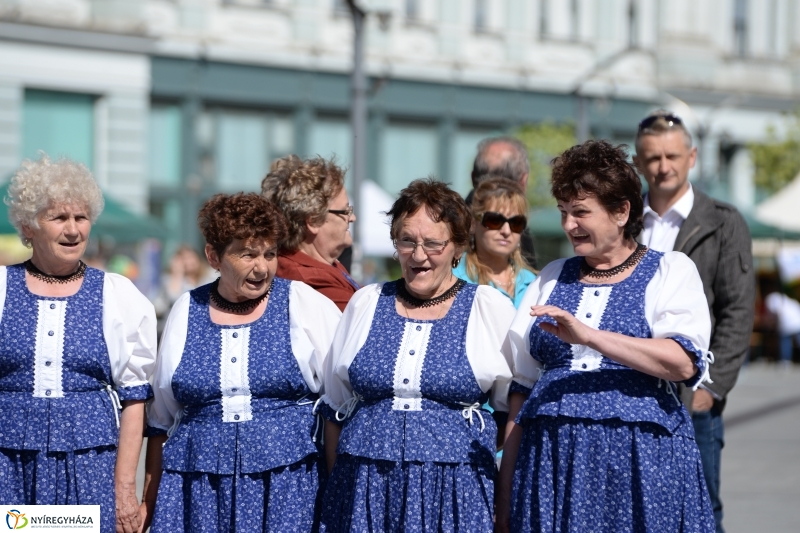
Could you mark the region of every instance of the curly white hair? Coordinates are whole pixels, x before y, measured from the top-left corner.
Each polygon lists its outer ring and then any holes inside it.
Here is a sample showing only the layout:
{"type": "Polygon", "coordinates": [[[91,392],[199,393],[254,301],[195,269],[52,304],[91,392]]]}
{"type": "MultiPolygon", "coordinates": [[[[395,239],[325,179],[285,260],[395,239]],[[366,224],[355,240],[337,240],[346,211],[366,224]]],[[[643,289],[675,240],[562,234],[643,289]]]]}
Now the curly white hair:
{"type": "Polygon", "coordinates": [[[30,239],[26,238],[22,230],[23,226],[39,228],[38,216],[45,210],[54,205],[60,204],[77,205],[87,208],[90,221],[94,223],[104,208],[104,201],[102,193],[88,168],[81,163],[62,158],[54,162],[43,152],[38,161],[24,160],[10,181],[4,202],[8,207],[8,216],[25,246],[30,246],[30,239]]]}

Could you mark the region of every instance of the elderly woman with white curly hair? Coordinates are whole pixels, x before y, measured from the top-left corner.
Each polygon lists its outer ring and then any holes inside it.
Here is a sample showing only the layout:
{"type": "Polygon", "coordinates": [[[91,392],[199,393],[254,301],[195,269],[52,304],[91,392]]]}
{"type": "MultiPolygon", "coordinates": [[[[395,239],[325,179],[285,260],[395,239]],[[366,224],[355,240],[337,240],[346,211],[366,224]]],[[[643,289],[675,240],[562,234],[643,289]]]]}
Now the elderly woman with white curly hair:
{"type": "Polygon", "coordinates": [[[20,264],[0,268],[0,419],[4,420],[0,443],[0,502],[45,505],[100,505],[100,531],[133,532],[140,528],[139,506],[135,492],[135,475],[143,438],[145,401],[152,395],[148,378],[155,364],[156,324],[153,307],[128,279],[88,267],[82,261],[91,228],[105,205],[101,192],[86,166],[64,159],[54,162],[45,155],[38,161],[26,161],[11,179],[6,200],[10,218],[24,244],[32,248],[32,258],[20,264]]]}

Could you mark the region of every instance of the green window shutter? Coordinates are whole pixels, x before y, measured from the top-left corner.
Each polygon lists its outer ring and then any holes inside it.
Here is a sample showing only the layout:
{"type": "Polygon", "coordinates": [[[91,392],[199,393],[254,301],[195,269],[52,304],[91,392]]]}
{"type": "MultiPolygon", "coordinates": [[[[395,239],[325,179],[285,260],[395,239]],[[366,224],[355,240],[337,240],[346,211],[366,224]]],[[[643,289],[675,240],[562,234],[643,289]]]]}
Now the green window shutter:
{"type": "Polygon", "coordinates": [[[45,151],[53,160],[63,156],[83,163],[91,169],[94,165],[94,95],[26,89],[23,114],[23,158],[38,159],[40,150],[45,151]]]}

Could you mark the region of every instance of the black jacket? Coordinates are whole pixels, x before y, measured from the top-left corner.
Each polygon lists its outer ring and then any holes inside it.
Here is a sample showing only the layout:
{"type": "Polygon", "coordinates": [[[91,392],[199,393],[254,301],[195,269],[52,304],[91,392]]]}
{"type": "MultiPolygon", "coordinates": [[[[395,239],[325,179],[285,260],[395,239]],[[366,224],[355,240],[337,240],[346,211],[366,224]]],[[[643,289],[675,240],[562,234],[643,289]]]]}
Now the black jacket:
{"type": "MultiPolygon", "coordinates": [[[[752,257],[752,243],[749,230],[744,219],[735,207],[713,199],[696,189],[693,208],[681,227],[673,250],[685,253],[694,261],[701,277],[708,302],[712,325],[710,349],[716,359],[710,370],[711,383],[703,385],[723,400],[715,400],[715,407],[721,410],[724,406],[724,399],[735,384],[749,347],[754,317],[755,280],[752,257]]],[[[681,396],[687,407],[691,407],[692,391],[684,386],[681,396]]]]}

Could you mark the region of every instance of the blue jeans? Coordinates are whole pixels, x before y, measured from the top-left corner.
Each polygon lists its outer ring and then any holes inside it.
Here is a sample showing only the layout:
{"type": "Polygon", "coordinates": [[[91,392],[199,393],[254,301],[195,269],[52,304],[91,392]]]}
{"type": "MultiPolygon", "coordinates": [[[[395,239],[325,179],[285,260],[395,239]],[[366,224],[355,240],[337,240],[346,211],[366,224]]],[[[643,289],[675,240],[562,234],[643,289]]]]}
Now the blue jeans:
{"type": "Polygon", "coordinates": [[[723,514],[720,493],[721,451],[724,445],[724,432],[722,416],[718,409],[714,407],[710,411],[694,412],[692,416],[696,440],[700,453],[706,482],[708,489],[716,524],[716,533],[725,533],[722,524],[723,514]]]}
{"type": "Polygon", "coordinates": [[[800,333],[792,335],[782,335],[780,338],[780,361],[786,361],[791,362],[793,357],[793,338],[800,346],[800,333]]]}

